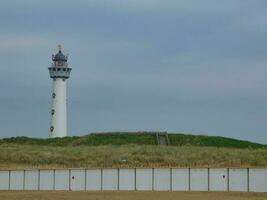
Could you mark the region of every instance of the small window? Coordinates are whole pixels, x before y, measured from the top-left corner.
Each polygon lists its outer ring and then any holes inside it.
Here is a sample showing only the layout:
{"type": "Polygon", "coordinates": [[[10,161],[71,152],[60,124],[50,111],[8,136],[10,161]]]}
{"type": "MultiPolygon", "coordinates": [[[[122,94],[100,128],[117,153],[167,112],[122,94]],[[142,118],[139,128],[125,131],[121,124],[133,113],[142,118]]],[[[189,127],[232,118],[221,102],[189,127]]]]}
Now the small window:
{"type": "Polygon", "coordinates": [[[57,71],[60,71],[60,68],[57,68],[57,71]]]}
{"type": "Polygon", "coordinates": [[[55,67],[54,69],[53,67],[53,71],[56,71],[55,67]]]}
{"type": "Polygon", "coordinates": [[[52,125],[50,128],[50,132],[53,132],[54,128],[52,125]]]}
{"type": "Polygon", "coordinates": [[[55,110],[53,108],[51,111],[51,115],[54,115],[55,114],[55,110]]]}
{"type": "Polygon", "coordinates": [[[66,71],[65,67],[64,69],[63,67],[63,71],[66,71]]]}
{"type": "Polygon", "coordinates": [[[55,98],[56,96],[55,92],[54,94],[53,92],[52,97],[55,98]]]}

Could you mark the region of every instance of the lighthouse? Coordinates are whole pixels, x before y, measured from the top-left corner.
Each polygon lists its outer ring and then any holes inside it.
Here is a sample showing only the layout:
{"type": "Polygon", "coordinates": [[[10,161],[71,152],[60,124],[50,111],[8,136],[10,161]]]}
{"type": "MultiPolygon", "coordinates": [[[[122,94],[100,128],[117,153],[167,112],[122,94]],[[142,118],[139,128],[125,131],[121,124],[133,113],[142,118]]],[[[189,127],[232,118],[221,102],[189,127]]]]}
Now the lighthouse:
{"type": "Polygon", "coordinates": [[[53,138],[58,137],[66,137],[67,135],[67,93],[66,80],[70,77],[70,73],[72,69],[68,67],[68,63],[67,62],[68,58],[67,55],[63,54],[61,45],[58,45],[59,52],[55,55],[52,55],[52,62],[53,60],[51,67],[48,68],[50,76],[53,85],[52,88],[51,96],[52,100],[52,104],[50,114],[51,118],[51,122],[49,130],[49,137],[53,138]]]}

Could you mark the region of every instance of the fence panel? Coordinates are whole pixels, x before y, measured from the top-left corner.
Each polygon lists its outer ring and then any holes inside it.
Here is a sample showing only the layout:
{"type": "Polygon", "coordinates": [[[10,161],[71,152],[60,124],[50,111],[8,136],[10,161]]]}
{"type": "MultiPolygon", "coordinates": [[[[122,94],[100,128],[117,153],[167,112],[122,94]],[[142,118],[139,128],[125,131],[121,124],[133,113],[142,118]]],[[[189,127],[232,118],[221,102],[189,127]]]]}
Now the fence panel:
{"type": "Polygon", "coordinates": [[[17,171],[11,171],[10,174],[10,190],[23,190],[24,188],[24,170],[19,170],[17,171]]]}
{"type": "Polygon", "coordinates": [[[85,190],[85,170],[83,169],[71,169],[70,180],[70,189],[73,191],[78,191],[85,190]]]}
{"type": "Polygon", "coordinates": [[[196,169],[190,169],[190,190],[193,191],[208,191],[208,169],[200,168],[199,169],[195,168],[196,169]]]}
{"type": "Polygon", "coordinates": [[[152,169],[136,169],[136,189],[139,190],[151,191],[152,189],[152,169]]]}
{"type": "Polygon", "coordinates": [[[39,171],[37,170],[26,170],[25,173],[25,185],[24,189],[27,190],[38,190],[39,180],[39,171]]]}
{"type": "Polygon", "coordinates": [[[159,191],[169,191],[171,187],[170,184],[170,169],[154,169],[154,190],[159,191]]]}
{"type": "Polygon", "coordinates": [[[254,192],[267,192],[267,169],[249,169],[249,191],[254,192]]]}
{"type": "Polygon", "coordinates": [[[247,192],[245,191],[256,192],[267,192],[267,168],[261,169],[251,168],[253,169],[235,168],[229,169],[229,171],[225,168],[210,168],[212,169],[203,168],[179,169],[181,168],[173,169],[166,168],[164,169],[88,169],[52,170],[8,170],[0,171],[0,190],[70,190],[77,191],[86,190],[90,191],[105,190],[126,190],[130,191],[135,190],[154,191],[209,191],[236,191],[247,192]]]}
{"type": "Polygon", "coordinates": [[[227,169],[212,169],[212,168],[209,170],[210,174],[209,176],[210,180],[209,184],[210,186],[210,191],[227,191],[228,185],[227,169]]]}
{"type": "Polygon", "coordinates": [[[135,190],[135,170],[133,169],[120,169],[119,172],[119,190],[126,190],[130,191],[131,190],[135,190]]]}
{"type": "Polygon", "coordinates": [[[54,188],[54,170],[40,170],[40,190],[53,190],[54,188]]]}
{"type": "Polygon", "coordinates": [[[103,184],[102,182],[103,186],[102,189],[105,190],[118,190],[118,169],[103,169],[103,180],[102,178],[103,184]]]}
{"type": "Polygon", "coordinates": [[[69,190],[70,188],[70,181],[69,183],[70,175],[69,170],[55,170],[55,190],[69,190]]]}
{"type": "Polygon", "coordinates": [[[97,191],[101,190],[101,178],[102,180],[101,175],[101,170],[99,169],[87,169],[86,172],[86,190],[91,191],[97,191]]]}
{"type": "Polygon", "coordinates": [[[248,179],[247,174],[247,169],[229,169],[229,191],[247,191],[248,187],[247,182],[248,179]]]}
{"type": "Polygon", "coordinates": [[[9,171],[0,171],[0,190],[8,190],[9,188],[9,171]]]}
{"type": "Polygon", "coordinates": [[[189,169],[172,169],[172,191],[188,191],[189,189],[189,169]]]}

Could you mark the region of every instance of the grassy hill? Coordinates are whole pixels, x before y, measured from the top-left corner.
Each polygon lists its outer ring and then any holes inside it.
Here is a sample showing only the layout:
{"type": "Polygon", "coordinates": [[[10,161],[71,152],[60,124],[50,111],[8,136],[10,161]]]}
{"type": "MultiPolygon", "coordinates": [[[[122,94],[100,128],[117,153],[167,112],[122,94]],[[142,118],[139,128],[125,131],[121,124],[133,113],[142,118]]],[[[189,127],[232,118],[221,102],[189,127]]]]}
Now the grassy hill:
{"type": "MultiPolygon", "coordinates": [[[[60,138],[53,138],[43,139],[37,138],[19,137],[5,138],[0,140],[0,144],[11,144],[30,145],[53,146],[87,146],[110,145],[125,145],[129,144],[148,145],[157,145],[157,140],[156,136],[154,132],[111,132],[109,133],[94,133],[87,135],[83,136],[79,136],[60,138]]],[[[229,138],[216,136],[195,135],[176,133],[169,133],[168,135],[170,144],[168,145],[175,146],[194,146],[217,147],[244,148],[266,148],[267,145],[229,138]]]]}
{"type": "Polygon", "coordinates": [[[267,166],[267,146],[262,144],[222,137],[215,137],[200,135],[172,134],[168,134],[169,144],[168,146],[157,145],[158,143],[156,135],[152,133],[146,132],[131,133],[110,133],[92,134],[79,137],[72,137],[48,139],[29,138],[25,137],[7,138],[0,140],[0,169],[37,168],[54,168],[77,167],[236,167],[267,166]]]}

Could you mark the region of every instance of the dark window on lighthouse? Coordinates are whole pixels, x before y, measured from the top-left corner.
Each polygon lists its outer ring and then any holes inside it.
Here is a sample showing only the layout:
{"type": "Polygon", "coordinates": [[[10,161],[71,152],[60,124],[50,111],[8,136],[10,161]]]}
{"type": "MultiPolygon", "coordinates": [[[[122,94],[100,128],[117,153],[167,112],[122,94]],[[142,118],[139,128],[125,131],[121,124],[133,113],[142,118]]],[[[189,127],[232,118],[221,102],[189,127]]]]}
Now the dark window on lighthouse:
{"type": "Polygon", "coordinates": [[[52,125],[50,128],[50,132],[53,132],[54,128],[52,125]]]}
{"type": "Polygon", "coordinates": [[[52,97],[55,98],[56,96],[55,92],[54,94],[53,92],[52,97]]]}
{"type": "Polygon", "coordinates": [[[55,114],[55,110],[53,108],[51,111],[52,116],[53,115],[55,114]]]}

